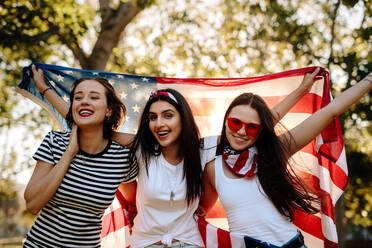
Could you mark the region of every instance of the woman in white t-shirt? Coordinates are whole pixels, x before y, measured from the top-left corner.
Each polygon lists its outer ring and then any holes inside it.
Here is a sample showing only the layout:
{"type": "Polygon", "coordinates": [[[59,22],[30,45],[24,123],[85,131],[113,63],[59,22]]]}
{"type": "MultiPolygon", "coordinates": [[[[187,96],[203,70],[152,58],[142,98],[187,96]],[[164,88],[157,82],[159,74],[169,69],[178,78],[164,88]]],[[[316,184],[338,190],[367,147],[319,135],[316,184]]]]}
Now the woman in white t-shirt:
{"type": "Polygon", "coordinates": [[[203,244],[193,215],[198,206],[203,184],[202,177],[205,164],[214,158],[217,141],[217,137],[212,137],[201,139],[190,108],[184,97],[174,89],[164,89],[152,93],[144,108],[140,121],[139,127],[132,146],[136,154],[140,169],[137,185],[136,205],[138,213],[134,220],[131,247],[161,247],[165,245],[175,247],[181,243],[186,247],[202,247],[203,244]]]}
{"type": "MultiPolygon", "coordinates": [[[[299,179],[287,166],[289,158],[312,140],[337,116],[346,110],[349,106],[357,101],[372,88],[372,72],[367,77],[341,94],[325,107],[312,115],[293,129],[278,136],[274,131],[275,118],[261,97],[250,93],[245,93],[235,98],[226,111],[221,136],[221,141],[218,147],[216,160],[207,164],[205,171],[205,190],[200,201],[202,206],[207,212],[215,202],[218,196],[226,212],[230,231],[243,236],[248,247],[305,247],[301,234],[292,224],[294,209],[299,209],[308,213],[313,213],[318,210],[311,204],[312,198],[301,183],[299,179]]],[[[312,74],[308,74],[304,77],[313,80],[319,70],[315,70],[312,74]]]]}

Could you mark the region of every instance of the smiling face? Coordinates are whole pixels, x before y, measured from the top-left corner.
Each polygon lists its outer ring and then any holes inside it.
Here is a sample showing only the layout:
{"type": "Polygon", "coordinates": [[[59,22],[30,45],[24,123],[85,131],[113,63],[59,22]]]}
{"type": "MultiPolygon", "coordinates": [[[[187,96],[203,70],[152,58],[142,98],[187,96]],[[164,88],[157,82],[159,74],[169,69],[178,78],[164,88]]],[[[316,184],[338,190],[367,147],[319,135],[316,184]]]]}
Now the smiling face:
{"type": "Polygon", "coordinates": [[[88,126],[92,126],[103,125],[105,117],[111,116],[111,111],[109,107],[108,109],[106,95],[104,86],[98,82],[94,80],[84,80],[75,87],[74,94],[72,104],[72,115],[75,122],[80,128],[88,126]]]}
{"type": "MultiPolygon", "coordinates": [[[[227,119],[225,123],[226,129],[226,137],[231,147],[235,150],[239,151],[244,150],[253,145],[257,141],[259,134],[255,137],[250,136],[250,134],[246,132],[244,123],[239,130],[233,130],[229,128],[227,119]]],[[[238,119],[242,122],[255,124],[259,125],[261,124],[261,120],[259,116],[258,112],[249,105],[237,105],[230,110],[229,117],[238,119]]]]}
{"type": "Polygon", "coordinates": [[[180,139],[180,135],[182,130],[181,116],[177,109],[171,104],[166,101],[159,100],[151,104],[149,111],[148,117],[149,121],[149,128],[151,132],[162,148],[167,148],[177,146],[178,149],[180,139]]]}

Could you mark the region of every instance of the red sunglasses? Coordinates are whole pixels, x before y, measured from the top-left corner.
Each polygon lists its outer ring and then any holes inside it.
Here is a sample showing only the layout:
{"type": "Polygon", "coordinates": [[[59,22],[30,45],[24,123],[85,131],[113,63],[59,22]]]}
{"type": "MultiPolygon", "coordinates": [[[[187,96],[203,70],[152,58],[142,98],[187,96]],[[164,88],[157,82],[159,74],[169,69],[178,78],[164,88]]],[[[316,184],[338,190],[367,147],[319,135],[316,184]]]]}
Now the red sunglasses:
{"type": "Polygon", "coordinates": [[[262,129],[262,126],[258,124],[252,123],[248,123],[244,122],[237,118],[229,117],[228,115],[227,120],[228,128],[235,132],[238,132],[244,125],[246,134],[250,136],[250,137],[254,137],[258,136],[258,135],[262,129]]]}

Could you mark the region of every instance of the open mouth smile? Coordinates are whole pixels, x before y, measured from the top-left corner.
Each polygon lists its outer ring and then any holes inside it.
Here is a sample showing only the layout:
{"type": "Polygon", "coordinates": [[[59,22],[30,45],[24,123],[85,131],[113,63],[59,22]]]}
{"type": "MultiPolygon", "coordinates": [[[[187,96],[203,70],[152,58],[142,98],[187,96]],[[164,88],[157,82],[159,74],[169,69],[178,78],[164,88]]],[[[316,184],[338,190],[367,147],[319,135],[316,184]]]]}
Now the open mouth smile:
{"type": "Polygon", "coordinates": [[[78,112],[81,117],[88,117],[92,115],[93,115],[94,111],[87,109],[82,109],[78,112]]]}
{"type": "Polygon", "coordinates": [[[168,136],[170,132],[168,131],[157,131],[156,134],[158,135],[159,139],[166,139],[168,136]]]}

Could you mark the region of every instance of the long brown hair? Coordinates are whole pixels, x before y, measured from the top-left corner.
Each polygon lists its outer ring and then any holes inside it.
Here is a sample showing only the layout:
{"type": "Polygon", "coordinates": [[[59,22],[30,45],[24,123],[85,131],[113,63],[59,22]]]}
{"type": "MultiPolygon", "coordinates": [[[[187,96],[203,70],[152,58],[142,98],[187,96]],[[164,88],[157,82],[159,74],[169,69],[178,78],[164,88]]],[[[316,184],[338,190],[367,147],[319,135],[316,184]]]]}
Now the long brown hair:
{"type": "Polygon", "coordinates": [[[75,123],[73,119],[72,110],[72,105],[74,97],[76,87],[84,81],[89,80],[93,80],[101,84],[105,89],[105,93],[107,105],[112,111],[112,115],[106,118],[105,117],[103,128],[103,136],[108,139],[112,137],[113,132],[117,130],[120,126],[122,122],[125,117],[127,112],[126,108],[124,104],[117,95],[115,90],[111,84],[109,83],[107,79],[100,77],[95,78],[82,78],[78,79],[73,83],[71,87],[70,100],[70,105],[69,110],[66,116],[66,121],[70,127],[75,123]]]}
{"type": "Polygon", "coordinates": [[[221,154],[223,149],[229,145],[226,135],[226,119],[228,115],[235,106],[241,105],[245,105],[249,106],[257,111],[261,120],[261,124],[263,128],[254,145],[257,147],[258,153],[258,170],[257,175],[263,190],[272,202],[278,211],[283,215],[288,217],[292,221],[294,217],[293,209],[299,209],[309,213],[313,213],[318,212],[318,208],[313,205],[319,201],[309,194],[304,185],[288,163],[289,161],[288,155],[289,153],[288,149],[289,145],[281,142],[274,129],[274,118],[270,110],[264,101],[260,96],[250,93],[243,93],[234,99],[228,108],[225,114],[221,136],[221,141],[217,148],[217,154],[221,154]]]}
{"type": "Polygon", "coordinates": [[[188,205],[200,196],[203,188],[202,177],[203,172],[200,159],[200,150],[202,141],[190,107],[185,98],[177,91],[173,89],[162,89],[161,92],[167,92],[172,94],[176,101],[171,98],[159,93],[156,97],[150,97],[145,106],[142,113],[137,133],[132,144],[132,148],[135,152],[139,148],[146,167],[147,172],[150,159],[155,156],[160,156],[162,148],[154,137],[149,128],[149,111],[152,104],[157,101],[166,101],[175,107],[180,114],[182,130],[179,138],[180,140],[180,154],[183,158],[184,162],[183,171],[183,177],[186,178],[186,182],[187,188],[186,197],[188,205]]]}

